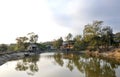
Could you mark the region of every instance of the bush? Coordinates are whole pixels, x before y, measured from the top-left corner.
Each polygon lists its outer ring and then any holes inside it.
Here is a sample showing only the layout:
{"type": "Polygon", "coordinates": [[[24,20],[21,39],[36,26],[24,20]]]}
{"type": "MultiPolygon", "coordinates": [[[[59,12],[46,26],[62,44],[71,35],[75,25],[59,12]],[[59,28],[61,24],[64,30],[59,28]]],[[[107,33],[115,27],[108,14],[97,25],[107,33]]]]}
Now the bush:
{"type": "Polygon", "coordinates": [[[5,44],[1,44],[0,47],[0,51],[3,52],[8,50],[8,46],[5,44]]]}

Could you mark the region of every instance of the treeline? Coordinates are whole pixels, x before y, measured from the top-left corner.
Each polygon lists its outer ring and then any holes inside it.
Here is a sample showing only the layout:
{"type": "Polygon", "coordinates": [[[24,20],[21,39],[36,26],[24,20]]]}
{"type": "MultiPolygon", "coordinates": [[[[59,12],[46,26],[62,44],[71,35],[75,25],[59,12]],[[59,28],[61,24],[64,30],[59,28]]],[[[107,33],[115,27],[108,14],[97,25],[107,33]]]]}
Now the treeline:
{"type": "MultiPolygon", "coordinates": [[[[97,51],[95,50],[102,51],[106,51],[111,49],[112,48],[116,48],[120,46],[120,32],[119,32],[115,34],[113,32],[112,28],[109,26],[104,26],[103,21],[93,21],[93,23],[85,25],[83,32],[83,35],[76,35],[74,38],[73,36],[70,32],[65,38],[69,45],[70,44],[72,43],[70,42],[74,42],[71,44],[73,45],[73,49],[71,50],[76,50],[76,51],[89,49],[90,50],[97,51]]],[[[61,46],[63,42],[62,38],[60,38],[54,41],[53,42],[53,46],[59,49],[61,46]]]]}
{"type": "Polygon", "coordinates": [[[37,43],[38,39],[38,35],[33,32],[30,32],[32,33],[28,33],[26,36],[18,37],[16,39],[16,43],[8,45],[9,44],[0,44],[0,52],[5,52],[9,51],[7,52],[12,51],[23,51],[27,50],[29,45],[31,44],[35,44],[42,50],[46,49],[45,48],[45,46],[43,44],[39,43],[37,43]]]}
{"type": "Polygon", "coordinates": [[[84,26],[83,35],[80,35],[80,34],[73,37],[73,36],[70,32],[65,38],[65,42],[62,37],[59,38],[53,41],[41,43],[37,43],[38,37],[38,35],[32,32],[27,34],[27,36],[19,37],[16,38],[16,42],[17,43],[8,45],[4,44],[1,44],[0,46],[0,50],[1,52],[6,51],[18,51],[27,50],[28,46],[32,43],[33,44],[37,44],[38,47],[42,50],[50,49],[52,47],[54,49],[61,49],[61,48],[66,41],[68,44],[68,48],[70,48],[70,50],[76,51],[87,50],[85,49],[96,51],[96,50],[99,51],[106,51],[111,49],[112,48],[116,48],[120,46],[120,32],[119,32],[115,34],[113,32],[112,28],[109,26],[104,26],[103,21],[93,21],[93,23],[89,24],[88,24],[84,26]]]}

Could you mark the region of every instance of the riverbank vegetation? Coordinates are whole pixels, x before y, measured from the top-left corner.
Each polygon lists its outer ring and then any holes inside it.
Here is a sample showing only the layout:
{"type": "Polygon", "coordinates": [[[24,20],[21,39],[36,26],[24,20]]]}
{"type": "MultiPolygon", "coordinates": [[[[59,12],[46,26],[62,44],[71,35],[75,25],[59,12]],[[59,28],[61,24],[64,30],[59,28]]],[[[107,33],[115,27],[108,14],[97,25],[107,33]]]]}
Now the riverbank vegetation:
{"type": "MultiPolygon", "coordinates": [[[[115,48],[118,48],[120,45],[120,32],[116,33],[113,33],[113,29],[109,26],[105,26],[103,23],[103,21],[93,21],[93,23],[85,25],[83,32],[83,35],[77,35],[73,37],[74,36],[70,33],[65,37],[69,47],[71,47],[72,44],[73,48],[72,46],[71,50],[76,51],[86,50],[93,51],[97,51],[102,52],[111,50],[115,48]]],[[[59,40],[63,40],[62,39],[61,37],[60,39],[53,41],[54,47],[59,48],[60,48],[62,43],[64,42],[59,40]]]]}
{"type": "Polygon", "coordinates": [[[38,35],[33,32],[29,33],[25,36],[21,36],[16,38],[15,41],[16,39],[16,43],[8,44],[0,44],[0,54],[8,53],[15,52],[23,51],[27,51],[29,46],[32,44],[33,44],[37,45],[39,49],[43,50],[46,49],[44,44],[38,43],[37,44],[38,36],[38,35]]]}
{"type": "Polygon", "coordinates": [[[120,46],[120,32],[114,33],[113,34],[113,29],[109,26],[105,26],[103,22],[104,21],[93,21],[93,23],[85,25],[83,31],[83,35],[79,34],[75,36],[73,34],[69,33],[65,38],[65,39],[64,41],[62,37],[61,37],[53,41],[41,43],[37,43],[38,37],[38,35],[33,32],[29,33],[25,36],[21,36],[16,38],[16,43],[8,45],[6,44],[0,44],[0,52],[19,51],[23,51],[27,50],[29,45],[32,44],[36,44],[40,50],[48,50],[52,49],[53,50],[57,50],[78,51],[86,50],[93,51],[98,51],[99,53],[104,52],[110,51],[116,48],[119,48],[120,46]]]}

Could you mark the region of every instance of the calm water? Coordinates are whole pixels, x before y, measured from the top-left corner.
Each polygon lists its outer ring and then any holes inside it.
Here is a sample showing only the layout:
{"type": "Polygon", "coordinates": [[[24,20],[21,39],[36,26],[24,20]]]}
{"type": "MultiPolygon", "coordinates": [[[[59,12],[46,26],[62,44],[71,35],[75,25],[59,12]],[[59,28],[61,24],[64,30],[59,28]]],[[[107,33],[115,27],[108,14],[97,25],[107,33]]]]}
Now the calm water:
{"type": "Polygon", "coordinates": [[[69,54],[51,53],[42,53],[44,54],[36,55],[35,55],[31,57],[22,59],[23,60],[10,61],[0,66],[0,77],[120,77],[120,64],[113,61],[105,60],[99,58],[95,58],[89,57],[82,55],[69,54]]]}

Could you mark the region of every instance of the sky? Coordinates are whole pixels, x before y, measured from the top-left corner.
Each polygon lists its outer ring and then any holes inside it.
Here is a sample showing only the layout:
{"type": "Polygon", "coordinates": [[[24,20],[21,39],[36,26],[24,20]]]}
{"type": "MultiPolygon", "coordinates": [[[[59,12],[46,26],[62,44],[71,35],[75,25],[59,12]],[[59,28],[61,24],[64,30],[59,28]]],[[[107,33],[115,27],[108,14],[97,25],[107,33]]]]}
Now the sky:
{"type": "Polygon", "coordinates": [[[85,24],[91,23],[96,20],[100,20],[104,21],[104,25],[107,26],[111,26],[111,28],[113,28],[114,33],[119,32],[120,32],[120,25],[119,27],[120,21],[120,9],[119,11],[120,5],[119,6],[120,0],[89,0],[91,1],[85,0],[0,0],[0,43],[15,43],[16,41],[15,42],[16,37],[25,36],[30,32],[33,32],[39,35],[39,39],[38,42],[50,41],[58,38],[62,36],[64,38],[68,33],[72,33],[74,35],[78,34],[82,34],[84,27],[85,24]]]}

